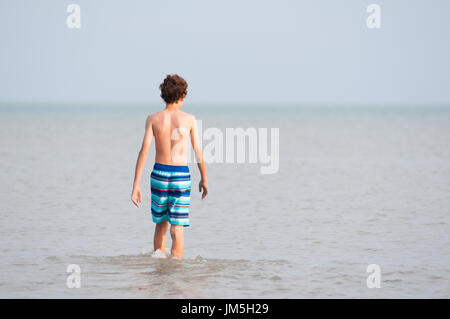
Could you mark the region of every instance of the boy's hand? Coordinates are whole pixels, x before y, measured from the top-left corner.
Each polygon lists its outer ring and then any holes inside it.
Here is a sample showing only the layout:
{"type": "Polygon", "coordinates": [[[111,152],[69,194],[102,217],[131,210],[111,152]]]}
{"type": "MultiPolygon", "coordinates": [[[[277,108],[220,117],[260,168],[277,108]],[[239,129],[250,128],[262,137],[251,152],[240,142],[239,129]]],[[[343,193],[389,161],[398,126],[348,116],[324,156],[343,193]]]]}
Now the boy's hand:
{"type": "Polygon", "coordinates": [[[202,197],[202,201],[208,194],[208,186],[206,181],[201,180],[199,184],[199,192],[202,192],[203,189],[202,197]]]}
{"type": "Polygon", "coordinates": [[[134,204],[138,207],[140,207],[140,203],[142,202],[142,195],[141,190],[139,186],[135,187],[134,187],[132,192],[131,199],[134,204]]]}

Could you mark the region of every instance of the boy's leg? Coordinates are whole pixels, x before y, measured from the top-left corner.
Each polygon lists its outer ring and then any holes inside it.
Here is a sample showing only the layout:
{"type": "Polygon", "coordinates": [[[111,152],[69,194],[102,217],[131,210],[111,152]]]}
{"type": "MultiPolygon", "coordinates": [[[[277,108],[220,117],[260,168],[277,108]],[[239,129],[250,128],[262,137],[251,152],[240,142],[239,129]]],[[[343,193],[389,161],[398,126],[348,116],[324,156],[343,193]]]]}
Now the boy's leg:
{"type": "Polygon", "coordinates": [[[154,245],[154,250],[160,249],[161,251],[166,252],[166,235],[168,228],[169,224],[167,220],[165,220],[161,222],[156,224],[155,229],[154,237],[153,241],[154,245]]]}
{"type": "Polygon", "coordinates": [[[171,253],[172,257],[176,257],[181,259],[183,254],[184,248],[184,238],[183,234],[184,226],[180,225],[171,225],[170,234],[171,234],[172,242],[172,246],[171,253]]]}

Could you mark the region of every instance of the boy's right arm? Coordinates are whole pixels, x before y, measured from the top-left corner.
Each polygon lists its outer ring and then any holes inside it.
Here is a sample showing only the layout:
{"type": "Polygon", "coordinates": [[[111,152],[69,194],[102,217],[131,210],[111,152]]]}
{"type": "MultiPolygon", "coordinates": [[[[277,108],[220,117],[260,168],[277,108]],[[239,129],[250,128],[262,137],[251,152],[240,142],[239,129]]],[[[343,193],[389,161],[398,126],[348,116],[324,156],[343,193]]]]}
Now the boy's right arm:
{"type": "Polygon", "coordinates": [[[199,184],[199,192],[203,191],[202,196],[203,200],[208,194],[209,188],[208,190],[206,171],[206,164],[204,160],[203,154],[199,137],[196,118],[193,115],[193,122],[191,126],[191,133],[190,131],[191,142],[194,152],[197,165],[200,171],[201,177],[199,184]]]}
{"type": "Polygon", "coordinates": [[[145,132],[140,152],[139,153],[136,165],[135,174],[132,193],[131,198],[132,202],[138,207],[142,201],[142,195],[140,187],[140,179],[147,159],[148,153],[151,143],[153,139],[153,131],[151,119],[151,115],[146,119],[145,132]]]}

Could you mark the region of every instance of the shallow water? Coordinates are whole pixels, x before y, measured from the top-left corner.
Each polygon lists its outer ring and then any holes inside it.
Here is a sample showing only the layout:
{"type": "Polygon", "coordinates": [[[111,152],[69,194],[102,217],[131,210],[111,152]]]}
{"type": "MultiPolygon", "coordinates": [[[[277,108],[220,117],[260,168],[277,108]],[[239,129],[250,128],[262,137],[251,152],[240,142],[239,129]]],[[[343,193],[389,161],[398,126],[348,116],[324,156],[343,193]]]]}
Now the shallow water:
{"type": "MultiPolygon", "coordinates": [[[[129,199],[137,154],[141,143],[146,114],[156,111],[158,107],[68,107],[63,109],[57,106],[40,108],[3,106],[0,110],[0,157],[1,161],[0,218],[0,297],[125,298],[304,298],[335,297],[339,298],[450,297],[450,113],[450,109],[429,106],[415,107],[275,107],[238,107],[204,108],[185,105],[186,111],[195,113],[203,128],[250,127],[280,127],[279,173],[271,175],[260,175],[260,164],[208,164],[210,195],[202,202],[198,193],[192,192],[191,226],[185,229],[185,258],[181,260],[154,258],[150,253],[154,226],[151,221],[148,182],[154,155],[153,147],[142,179],[143,205],[140,209],[134,207],[129,199]],[[66,267],[75,263],[81,267],[81,289],[68,289],[66,267]],[[366,285],[368,264],[378,264],[381,269],[381,288],[369,289],[366,285]]],[[[199,175],[192,163],[193,186],[197,184],[199,175]]]]}

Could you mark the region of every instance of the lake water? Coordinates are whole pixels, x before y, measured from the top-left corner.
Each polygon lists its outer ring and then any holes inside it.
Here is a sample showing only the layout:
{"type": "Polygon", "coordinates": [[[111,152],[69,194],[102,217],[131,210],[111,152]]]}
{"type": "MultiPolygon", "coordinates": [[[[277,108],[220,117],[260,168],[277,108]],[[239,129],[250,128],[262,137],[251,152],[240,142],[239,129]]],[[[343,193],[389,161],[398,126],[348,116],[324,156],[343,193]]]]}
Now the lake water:
{"type": "Polygon", "coordinates": [[[143,204],[139,210],[129,201],[135,165],[143,134],[146,115],[158,110],[160,106],[133,106],[3,105],[0,109],[0,157],[1,161],[0,216],[0,298],[261,298],[450,298],[450,107],[426,106],[248,106],[191,106],[186,103],[184,110],[195,114],[202,123],[202,130],[215,126],[224,132],[226,128],[279,128],[279,170],[276,174],[262,175],[259,168],[265,164],[215,163],[208,165],[209,196],[202,202],[196,188],[200,176],[195,164],[190,164],[193,188],[190,213],[191,226],[185,229],[185,251],[183,260],[156,258],[151,254],[154,225],[150,213],[149,178],[154,156],[153,146],[142,178],[143,204]],[[381,287],[369,289],[366,285],[368,264],[378,264],[381,272],[381,287]],[[66,284],[69,264],[80,265],[82,287],[69,289],[66,284]]]}

